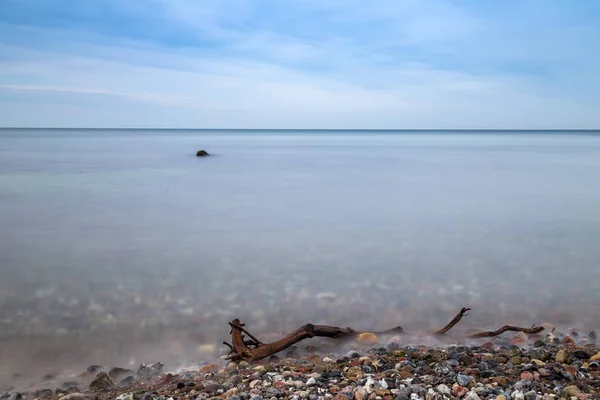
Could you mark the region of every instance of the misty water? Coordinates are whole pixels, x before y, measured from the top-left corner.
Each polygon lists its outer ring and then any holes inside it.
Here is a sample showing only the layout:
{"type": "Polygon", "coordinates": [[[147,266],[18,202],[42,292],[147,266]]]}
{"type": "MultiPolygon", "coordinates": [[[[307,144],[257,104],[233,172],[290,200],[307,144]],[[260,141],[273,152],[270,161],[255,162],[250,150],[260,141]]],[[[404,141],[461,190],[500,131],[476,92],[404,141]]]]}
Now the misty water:
{"type": "Polygon", "coordinates": [[[31,383],[43,375],[67,370],[82,371],[90,364],[132,365],[160,361],[168,365],[217,358],[221,342],[227,339],[229,320],[238,316],[256,333],[271,338],[310,321],[370,330],[402,325],[407,331],[426,331],[446,323],[463,305],[475,309],[461,327],[493,328],[506,323],[522,324],[545,323],[585,330],[598,328],[600,298],[600,134],[576,132],[456,132],[37,130],[0,130],[0,384],[22,377],[31,383]],[[212,157],[195,158],[198,149],[207,149],[212,157]]]}

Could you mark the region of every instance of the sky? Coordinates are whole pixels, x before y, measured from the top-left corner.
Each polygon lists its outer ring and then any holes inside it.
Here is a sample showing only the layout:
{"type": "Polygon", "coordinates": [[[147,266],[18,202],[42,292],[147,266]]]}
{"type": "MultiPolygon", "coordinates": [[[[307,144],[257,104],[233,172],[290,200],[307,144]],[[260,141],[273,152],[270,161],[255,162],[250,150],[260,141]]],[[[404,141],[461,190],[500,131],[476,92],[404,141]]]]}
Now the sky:
{"type": "Polygon", "coordinates": [[[0,0],[0,127],[184,128],[323,129],[600,129],[600,3],[596,0],[370,0],[0,0]]]}

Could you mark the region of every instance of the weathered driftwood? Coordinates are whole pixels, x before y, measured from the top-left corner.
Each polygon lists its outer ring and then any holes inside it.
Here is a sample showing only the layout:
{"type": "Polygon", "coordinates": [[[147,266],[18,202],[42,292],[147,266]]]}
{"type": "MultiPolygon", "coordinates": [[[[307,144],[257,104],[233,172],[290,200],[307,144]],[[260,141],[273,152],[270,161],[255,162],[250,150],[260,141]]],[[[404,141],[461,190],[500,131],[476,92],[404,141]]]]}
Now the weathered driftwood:
{"type": "MultiPolygon", "coordinates": [[[[378,336],[404,334],[403,328],[399,326],[383,332],[365,332],[357,331],[351,328],[343,328],[325,325],[306,324],[297,329],[278,340],[270,343],[263,343],[245,329],[245,325],[238,318],[230,322],[232,343],[224,342],[231,350],[227,358],[234,361],[244,360],[249,361],[257,361],[278,353],[307,338],[323,337],[341,340],[353,339],[367,333],[378,336]]],[[[464,336],[471,339],[494,337],[508,331],[521,332],[532,334],[540,333],[544,328],[534,326],[527,328],[506,325],[495,331],[485,331],[464,336]]],[[[444,335],[466,316],[470,308],[462,308],[458,314],[444,327],[431,333],[434,337],[444,335]]]]}

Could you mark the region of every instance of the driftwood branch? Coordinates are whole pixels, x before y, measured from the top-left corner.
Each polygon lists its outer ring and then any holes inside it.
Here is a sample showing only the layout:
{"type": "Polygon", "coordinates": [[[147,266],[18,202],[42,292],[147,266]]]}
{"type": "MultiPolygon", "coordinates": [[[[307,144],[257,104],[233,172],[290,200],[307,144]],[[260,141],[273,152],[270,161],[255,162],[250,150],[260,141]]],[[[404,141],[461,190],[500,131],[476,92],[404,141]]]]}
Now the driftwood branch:
{"type": "Polygon", "coordinates": [[[434,332],[433,331],[433,335],[443,335],[445,334],[457,324],[463,317],[468,315],[467,313],[472,309],[468,308],[462,308],[458,314],[444,327],[434,332]]]}
{"type": "MultiPolygon", "coordinates": [[[[231,349],[227,358],[233,361],[255,361],[263,359],[280,352],[305,339],[316,337],[322,337],[340,340],[345,340],[359,338],[361,334],[372,334],[379,336],[395,335],[404,333],[403,329],[399,326],[383,332],[360,332],[348,327],[343,328],[325,325],[306,324],[297,329],[278,340],[270,343],[263,343],[244,328],[244,324],[237,318],[229,323],[231,329],[230,333],[233,344],[222,342],[231,349]],[[246,334],[249,339],[244,338],[246,334]]],[[[495,331],[481,332],[465,336],[471,339],[494,337],[508,331],[523,332],[529,334],[535,334],[540,332],[545,328],[541,327],[524,328],[507,325],[495,331]]],[[[444,335],[460,322],[462,318],[468,315],[469,308],[462,308],[458,314],[444,327],[433,332],[435,336],[444,335]]]]}
{"type": "Polygon", "coordinates": [[[525,328],[513,326],[506,325],[501,328],[495,331],[489,331],[481,332],[469,335],[468,334],[468,338],[476,339],[477,338],[483,338],[494,337],[500,335],[505,332],[509,331],[518,332],[523,332],[529,334],[535,334],[539,333],[544,330],[544,327],[537,327],[534,325],[530,328],[525,328]]]}

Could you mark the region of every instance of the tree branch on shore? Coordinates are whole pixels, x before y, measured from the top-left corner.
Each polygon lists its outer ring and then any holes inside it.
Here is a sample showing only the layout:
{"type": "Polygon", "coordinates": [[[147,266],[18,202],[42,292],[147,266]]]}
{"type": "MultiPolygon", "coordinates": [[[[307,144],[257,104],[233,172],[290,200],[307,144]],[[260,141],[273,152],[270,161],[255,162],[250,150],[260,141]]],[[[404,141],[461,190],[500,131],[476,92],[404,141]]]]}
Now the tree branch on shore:
{"type": "MultiPolygon", "coordinates": [[[[401,334],[405,331],[399,326],[383,332],[360,332],[348,327],[342,328],[333,326],[308,324],[304,325],[276,341],[269,343],[263,343],[250,333],[239,319],[235,319],[230,322],[232,344],[224,342],[231,350],[227,358],[233,361],[255,361],[263,359],[280,352],[305,339],[316,337],[323,337],[340,340],[355,339],[362,335],[388,336],[401,334]]],[[[485,331],[463,336],[470,339],[486,338],[498,336],[508,331],[521,332],[528,334],[538,334],[545,328],[533,326],[528,328],[506,325],[495,331],[485,331]]],[[[444,335],[460,322],[462,318],[468,315],[469,308],[462,308],[456,316],[444,327],[431,333],[434,337],[444,335]]]]}

